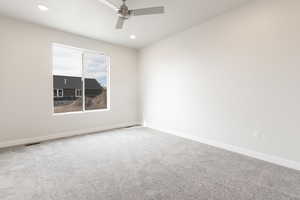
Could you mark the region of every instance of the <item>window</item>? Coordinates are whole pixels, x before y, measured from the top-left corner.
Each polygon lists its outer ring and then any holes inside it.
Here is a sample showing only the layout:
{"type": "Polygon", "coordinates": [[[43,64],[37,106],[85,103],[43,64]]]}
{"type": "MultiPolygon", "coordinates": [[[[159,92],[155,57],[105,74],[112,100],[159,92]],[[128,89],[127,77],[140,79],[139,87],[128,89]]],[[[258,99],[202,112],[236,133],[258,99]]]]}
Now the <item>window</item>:
{"type": "Polygon", "coordinates": [[[57,97],[57,91],[58,90],[54,89],[54,97],[57,97]]]}
{"type": "Polygon", "coordinates": [[[57,97],[63,97],[63,89],[58,89],[57,92],[57,97]]]}
{"type": "Polygon", "coordinates": [[[53,46],[53,77],[54,99],[54,113],[79,112],[108,109],[109,106],[108,97],[109,70],[108,59],[105,55],[89,50],[81,49],[55,44],[53,46]]]}
{"type": "Polygon", "coordinates": [[[76,89],[76,95],[75,93],[76,97],[81,97],[82,96],[82,92],[81,89],[76,89]]]}
{"type": "Polygon", "coordinates": [[[54,97],[63,97],[63,89],[54,89],[54,97]]]}

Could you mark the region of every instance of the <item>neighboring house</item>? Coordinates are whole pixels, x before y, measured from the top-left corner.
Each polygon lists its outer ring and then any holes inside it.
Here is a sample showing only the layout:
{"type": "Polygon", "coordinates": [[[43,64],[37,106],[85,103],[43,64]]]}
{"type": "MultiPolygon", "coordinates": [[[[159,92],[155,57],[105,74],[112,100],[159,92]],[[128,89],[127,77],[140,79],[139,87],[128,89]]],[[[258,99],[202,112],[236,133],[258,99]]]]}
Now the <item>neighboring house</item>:
{"type": "MultiPolygon", "coordinates": [[[[53,75],[54,82],[53,80],[54,86],[53,84],[54,92],[54,99],[57,100],[75,100],[81,97],[82,97],[82,78],[80,77],[64,76],[57,75],[53,75]]],[[[97,96],[101,94],[103,90],[103,88],[100,84],[96,79],[85,78],[85,96],[88,97],[93,97],[97,96]]]]}

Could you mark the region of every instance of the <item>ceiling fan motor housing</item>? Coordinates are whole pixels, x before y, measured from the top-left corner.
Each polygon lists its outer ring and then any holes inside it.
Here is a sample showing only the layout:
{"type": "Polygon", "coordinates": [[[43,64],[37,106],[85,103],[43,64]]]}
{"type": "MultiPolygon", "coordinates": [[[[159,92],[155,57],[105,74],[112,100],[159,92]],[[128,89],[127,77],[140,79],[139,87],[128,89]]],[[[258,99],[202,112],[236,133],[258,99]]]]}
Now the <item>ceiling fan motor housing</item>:
{"type": "Polygon", "coordinates": [[[124,3],[119,10],[118,13],[119,16],[125,19],[128,19],[130,16],[130,12],[128,8],[125,4],[126,3],[124,3]]]}

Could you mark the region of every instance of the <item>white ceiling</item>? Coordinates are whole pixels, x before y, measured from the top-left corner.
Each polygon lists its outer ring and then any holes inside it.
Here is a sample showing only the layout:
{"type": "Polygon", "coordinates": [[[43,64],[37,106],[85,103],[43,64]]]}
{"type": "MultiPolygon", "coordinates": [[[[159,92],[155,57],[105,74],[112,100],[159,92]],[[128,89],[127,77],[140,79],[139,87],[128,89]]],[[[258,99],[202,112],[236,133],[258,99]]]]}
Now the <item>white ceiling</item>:
{"type": "MultiPolygon", "coordinates": [[[[174,33],[181,31],[227,10],[241,5],[250,0],[127,0],[128,8],[141,8],[151,6],[165,6],[166,14],[159,15],[132,17],[129,21],[126,21],[124,29],[120,30],[114,29],[117,18],[113,10],[101,4],[96,0],[0,0],[0,14],[47,26],[69,32],[122,45],[136,48],[140,48],[174,33]],[[49,11],[45,12],[41,12],[37,7],[38,2],[49,6],[49,11]],[[129,37],[132,33],[138,37],[132,41],[129,37]]],[[[122,0],[110,0],[119,6],[122,0]]]]}

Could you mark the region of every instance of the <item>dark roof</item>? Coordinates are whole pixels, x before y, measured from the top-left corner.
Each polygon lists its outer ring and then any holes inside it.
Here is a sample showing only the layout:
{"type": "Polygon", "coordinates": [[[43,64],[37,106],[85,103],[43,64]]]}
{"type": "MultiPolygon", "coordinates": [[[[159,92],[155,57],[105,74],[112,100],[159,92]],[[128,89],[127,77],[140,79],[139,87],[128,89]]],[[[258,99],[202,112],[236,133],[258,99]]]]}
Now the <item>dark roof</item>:
{"type": "Polygon", "coordinates": [[[102,87],[100,83],[95,79],[85,78],[85,88],[90,89],[101,89],[102,87]]]}
{"type": "MultiPolygon", "coordinates": [[[[63,76],[58,75],[54,75],[53,78],[54,89],[80,89],[82,88],[82,84],[81,82],[82,78],[81,77],[63,76]]],[[[95,79],[85,78],[85,87],[88,89],[100,89],[102,88],[99,82],[95,79]]]]}

